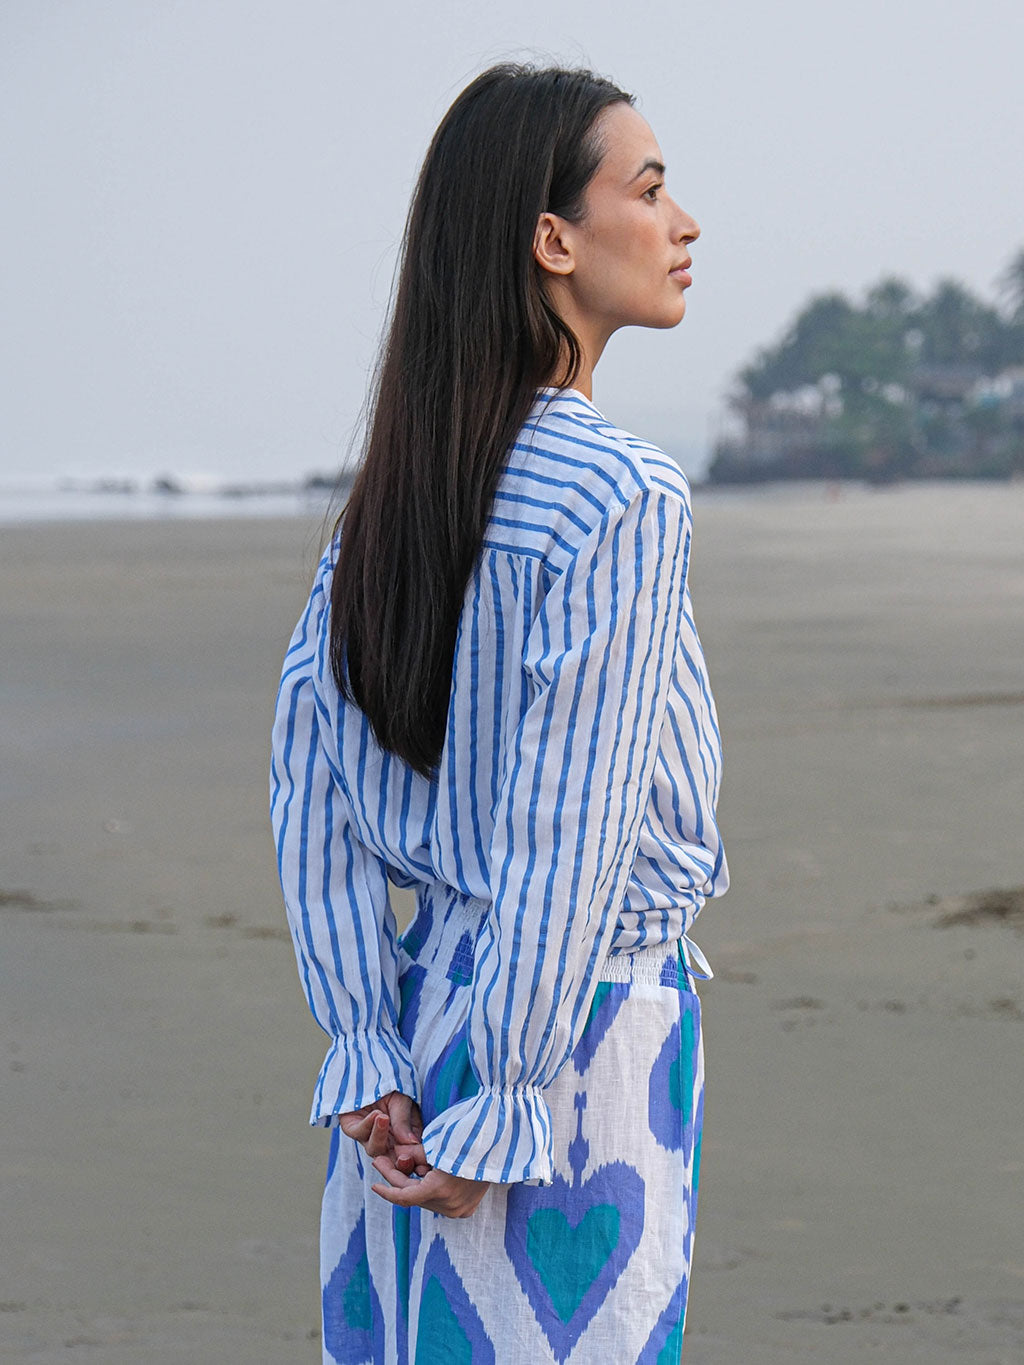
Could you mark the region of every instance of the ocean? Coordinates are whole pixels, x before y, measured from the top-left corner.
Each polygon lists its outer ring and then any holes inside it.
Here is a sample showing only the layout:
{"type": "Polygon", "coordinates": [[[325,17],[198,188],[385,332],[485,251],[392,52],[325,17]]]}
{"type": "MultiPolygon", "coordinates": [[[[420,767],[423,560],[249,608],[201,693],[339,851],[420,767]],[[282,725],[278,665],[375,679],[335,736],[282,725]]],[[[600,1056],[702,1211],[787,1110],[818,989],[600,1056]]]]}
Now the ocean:
{"type": "Polygon", "coordinates": [[[37,522],[66,521],[181,520],[266,517],[320,517],[327,509],[330,494],[324,489],[245,494],[202,492],[113,491],[72,489],[30,490],[0,488],[0,526],[37,522]]]}

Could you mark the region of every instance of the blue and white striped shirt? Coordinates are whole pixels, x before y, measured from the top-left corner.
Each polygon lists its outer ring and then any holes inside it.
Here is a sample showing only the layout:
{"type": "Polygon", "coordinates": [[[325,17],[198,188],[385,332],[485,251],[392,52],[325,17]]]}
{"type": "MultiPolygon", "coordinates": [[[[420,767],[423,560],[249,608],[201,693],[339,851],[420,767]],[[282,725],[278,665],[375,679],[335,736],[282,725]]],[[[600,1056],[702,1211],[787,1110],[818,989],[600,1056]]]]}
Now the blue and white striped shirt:
{"type": "Polygon", "coordinates": [[[328,624],[333,551],[327,550],[285,659],[273,734],[271,810],[285,901],[302,979],[313,1015],[333,1040],[317,1086],[311,1121],[324,1125],[394,1089],[419,1098],[419,1079],[398,1029],[398,944],[387,884],[417,885],[480,902],[483,924],[476,948],[469,1023],[470,1056],[481,1090],[428,1123],[423,1139],[429,1162],[456,1174],[505,1182],[551,1178],[549,1116],[543,1093],[580,1040],[605,956],[684,938],[706,898],[726,890],[728,875],[715,818],[721,766],[720,735],[686,582],[692,520],[687,483],[678,466],[654,447],[615,428],[577,391],[542,390],[504,466],[460,617],[445,741],[436,778],[428,780],[379,747],[361,710],[340,697],[330,669],[328,624]]]}

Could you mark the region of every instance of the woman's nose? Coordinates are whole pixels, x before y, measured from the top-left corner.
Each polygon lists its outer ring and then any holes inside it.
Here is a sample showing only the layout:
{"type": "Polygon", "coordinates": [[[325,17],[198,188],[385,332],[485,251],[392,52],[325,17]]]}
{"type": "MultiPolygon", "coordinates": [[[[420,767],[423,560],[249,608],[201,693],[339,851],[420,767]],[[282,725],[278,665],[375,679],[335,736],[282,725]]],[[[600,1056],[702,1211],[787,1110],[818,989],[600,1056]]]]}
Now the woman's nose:
{"type": "Polygon", "coordinates": [[[687,243],[695,241],[700,235],[701,230],[697,221],[684,211],[680,210],[681,215],[682,227],[680,234],[680,240],[687,243]]]}
{"type": "Polygon", "coordinates": [[[700,235],[701,230],[695,219],[684,210],[673,200],[673,205],[677,218],[673,226],[673,240],[682,243],[688,243],[696,240],[700,235]]]}

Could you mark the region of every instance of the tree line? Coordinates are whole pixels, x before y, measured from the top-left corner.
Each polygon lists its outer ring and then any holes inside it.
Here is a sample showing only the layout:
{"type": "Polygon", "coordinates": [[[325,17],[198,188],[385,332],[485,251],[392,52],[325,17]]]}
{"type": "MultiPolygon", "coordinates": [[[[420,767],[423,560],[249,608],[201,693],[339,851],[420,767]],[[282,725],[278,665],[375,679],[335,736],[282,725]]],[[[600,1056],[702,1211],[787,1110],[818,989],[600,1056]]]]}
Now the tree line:
{"type": "Polygon", "coordinates": [[[735,430],[717,442],[709,477],[716,482],[818,477],[888,481],[909,477],[1006,477],[1024,473],[1024,249],[1020,249],[1001,277],[998,301],[987,303],[955,280],[942,280],[930,294],[920,295],[899,278],[886,278],[867,290],[860,304],[837,292],[818,295],[803,308],[777,345],[763,350],[738,373],[736,389],[729,401],[735,430]]]}

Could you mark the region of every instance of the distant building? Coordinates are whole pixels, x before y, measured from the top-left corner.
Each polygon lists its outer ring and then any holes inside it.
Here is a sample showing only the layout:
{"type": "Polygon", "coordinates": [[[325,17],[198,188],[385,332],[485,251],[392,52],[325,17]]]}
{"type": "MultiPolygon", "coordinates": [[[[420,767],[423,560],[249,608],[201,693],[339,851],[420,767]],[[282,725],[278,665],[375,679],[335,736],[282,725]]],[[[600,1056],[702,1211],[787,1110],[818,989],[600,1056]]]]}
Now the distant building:
{"type": "Polygon", "coordinates": [[[976,365],[931,363],[916,366],[902,385],[864,386],[851,413],[838,381],[832,375],[796,391],[758,400],[742,392],[730,404],[738,430],[717,443],[709,473],[712,482],[754,482],[772,479],[857,477],[882,480],[898,477],[999,477],[1024,472],[1024,366],[1014,365],[990,376],[976,365]]]}

